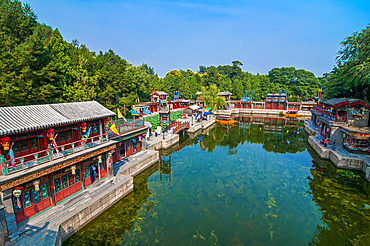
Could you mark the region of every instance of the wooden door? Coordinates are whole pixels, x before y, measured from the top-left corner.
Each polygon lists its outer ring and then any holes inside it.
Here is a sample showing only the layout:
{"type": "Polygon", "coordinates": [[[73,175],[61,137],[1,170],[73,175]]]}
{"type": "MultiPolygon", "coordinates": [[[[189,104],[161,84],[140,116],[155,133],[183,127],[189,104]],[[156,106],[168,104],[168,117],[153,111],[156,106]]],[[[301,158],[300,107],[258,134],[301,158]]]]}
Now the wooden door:
{"type": "Polygon", "coordinates": [[[81,178],[81,174],[80,167],[78,167],[77,166],[75,175],[73,175],[71,170],[67,171],[65,171],[69,169],[64,169],[63,174],[57,177],[53,178],[54,186],[54,191],[56,199],[57,204],[58,203],[69,197],[74,194],[82,190],[81,178]]]}
{"type": "Polygon", "coordinates": [[[42,182],[39,187],[40,187],[37,192],[34,187],[24,190],[19,198],[20,206],[18,208],[17,198],[13,196],[13,205],[17,224],[29,219],[34,216],[46,209],[51,207],[51,203],[49,195],[49,184],[48,179],[46,182],[42,182]]]}
{"type": "Polygon", "coordinates": [[[84,170],[83,173],[85,182],[85,186],[86,188],[91,185],[91,179],[90,164],[84,164],[83,167],[84,165],[83,170],[84,170]]]}

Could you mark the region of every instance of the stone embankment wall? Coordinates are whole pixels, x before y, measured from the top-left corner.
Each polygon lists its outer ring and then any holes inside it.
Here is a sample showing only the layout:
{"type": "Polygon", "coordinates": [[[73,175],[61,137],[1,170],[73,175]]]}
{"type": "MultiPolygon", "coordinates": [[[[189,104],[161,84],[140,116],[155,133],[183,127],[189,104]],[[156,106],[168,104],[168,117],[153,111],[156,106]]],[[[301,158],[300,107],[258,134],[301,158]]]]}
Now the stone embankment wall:
{"type": "Polygon", "coordinates": [[[313,129],[308,125],[310,124],[306,124],[306,120],[305,123],[305,131],[311,136],[315,136],[319,134],[313,129]]]}
{"type": "Polygon", "coordinates": [[[316,141],[315,137],[311,136],[309,136],[308,141],[311,146],[320,157],[324,159],[329,159],[330,150],[325,148],[316,141]]]}
{"type": "Polygon", "coordinates": [[[85,225],[111,206],[133,190],[133,177],[118,177],[113,185],[107,189],[103,190],[100,195],[94,199],[94,202],[90,204],[88,200],[84,206],[79,207],[77,211],[73,211],[68,217],[61,218],[54,224],[59,224],[61,228],[61,239],[63,240],[67,238],[85,225]]]}
{"type": "Polygon", "coordinates": [[[124,165],[124,169],[120,172],[121,175],[125,175],[133,177],[140,173],[158,161],[159,157],[159,151],[147,150],[145,151],[150,153],[142,159],[137,161],[136,163],[129,163],[124,165]]]}
{"type": "Polygon", "coordinates": [[[148,150],[155,150],[166,149],[175,144],[179,142],[179,135],[177,134],[166,134],[164,139],[160,141],[153,143],[148,146],[147,147],[148,150]]]}
{"type": "Polygon", "coordinates": [[[338,168],[356,170],[362,170],[365,174],[365,178],[370,182],[370,162],[366,159],[359,158],[355,156],[346,157],[341,155],[336,151],[331,150],[330,148],[326,148],[320,144],[318,140],[314,135],[318,134],[310,125],[305,123],[305,129],[307,133],[311,135],[308,139],[308,142],[310,145],[320,157],[324,159],[328,159],[338,168]]]}
{"type": "Polygon", "coordinates": [[[205,129],[209,127],[214,124],[215,124],[215,119],[211,119],[211,120],[204,121],[200,123],[196,123],[198,124],[192,126],[188,129],[188,133],[193,133],[199,131],[197,130],[205,129]]]}

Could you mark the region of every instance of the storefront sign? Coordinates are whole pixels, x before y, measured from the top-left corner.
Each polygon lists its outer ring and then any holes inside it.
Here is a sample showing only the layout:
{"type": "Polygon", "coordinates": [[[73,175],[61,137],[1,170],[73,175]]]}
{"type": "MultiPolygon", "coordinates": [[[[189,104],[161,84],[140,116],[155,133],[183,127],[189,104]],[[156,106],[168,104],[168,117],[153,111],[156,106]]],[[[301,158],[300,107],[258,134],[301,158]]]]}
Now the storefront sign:
{"type": "Polygon", "coordinates": [[[72,175],[75,175],[76,173],[75,169],[76,171],[76,166],[74,165],[72,166],[71,167],[72,175]]]}
{"type": "Polygon", "coordinates": [[[40,181],[39,180],[35,180],[34,182],[33,180],[33,183],[35,191],[39,191],[39,185],[40,181]]]}

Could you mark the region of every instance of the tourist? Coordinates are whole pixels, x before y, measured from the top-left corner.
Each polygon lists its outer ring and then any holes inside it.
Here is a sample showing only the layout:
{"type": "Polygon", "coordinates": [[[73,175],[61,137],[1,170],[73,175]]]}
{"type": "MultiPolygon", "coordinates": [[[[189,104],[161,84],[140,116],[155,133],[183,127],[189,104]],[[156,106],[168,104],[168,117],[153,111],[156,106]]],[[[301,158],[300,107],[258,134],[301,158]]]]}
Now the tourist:
{"type": "Polygon", "coordinates": [[[91,183],[94,183],[96,174],[95,171],[96,170],[95,166],[91,165],[91,183]]]}
{"type": "Polygon", "coordinates": [[[336,139],[333,144],[332,150],[335,151],[335,146],[336,148],[335,144],[336,146],[336,139]]]}
{"type": "Polygon", "coordinates": [[[327,147],[329,139],[327,137],[324,141],[324,147],[327,147]]]}
{"type": "Polygon", "coordinates": [[[320,145],[321,143],[324,147],[324,138],[321,138],[320,145]]]}

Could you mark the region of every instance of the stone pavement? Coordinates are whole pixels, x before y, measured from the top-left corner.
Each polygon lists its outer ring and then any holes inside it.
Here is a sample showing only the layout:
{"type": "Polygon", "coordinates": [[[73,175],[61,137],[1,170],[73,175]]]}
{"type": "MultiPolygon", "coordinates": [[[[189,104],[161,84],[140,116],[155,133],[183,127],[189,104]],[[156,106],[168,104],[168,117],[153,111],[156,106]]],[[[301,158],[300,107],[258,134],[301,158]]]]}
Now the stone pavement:
{"type": "MultiPolygon", "coordinates": [[[[138,164],[144,161],[149,163],[150,162],[146,160],[148,160],[153,156],[155,156],[155,151],[151,150],[145,150],[147,151],[143,151],[124,159],[117,162],[113,165],[113,172],[115,177],[118,173],[124,173],[126,169],[128,169],[133,166],[138,164]]],[[[158,157],[157,160],[159,159],[158,157]]]]}
{"type": "Polygon", "coordinates": [[[163,139],[163,133],[162,133],[156,137],[154,133],[146,140],[147,146],[146,148],[151,150],[155,150],[166,149],[168,148],[179,141],[179,135],[177,134],[171,134],[166,132],[165,134],[164,132],[164,138],[166,139],[163,139]]]}
{"type": "Polygon", "coordinates": [[[125,159],[114,164],[113,169],[114,173],[114,177],[98,181],[85,190],[77,194],[65,201],[33,218],[26,223],[18,227],[20,237],[12,242],[7,242],[7,245],[25,246],[32,245],[60,245],[62,241],[89,222],[110,206],[133,190],[133,176],[139,173],[159,160],[159,152],[152,150],[146,150],[137,153],[125,159]]]}
{"type": "Polygon", "coordinates": [[[114,187],[116,188],[121,184],[133,178],[126,176],[122,176],[117,179],[116,177],[109,179],[105,179],[97,182],[87,189],[77,194],[65,201],[39,215],[18,227],[20,238],[9,245],[40,245],[41,241],[47,245],[56,245],[54,244],[48,244],[45,240],[49,242],[55,240],[55,236],[58,234],[59,225],[69,218],[73,213],[90,206],[100,199],[104,193],[110,192],[114,187]],[[32,242],[39,242],[35,244],[32,244],[32,242]]]}

